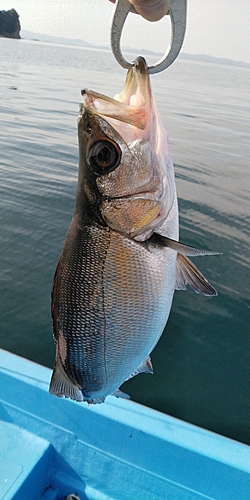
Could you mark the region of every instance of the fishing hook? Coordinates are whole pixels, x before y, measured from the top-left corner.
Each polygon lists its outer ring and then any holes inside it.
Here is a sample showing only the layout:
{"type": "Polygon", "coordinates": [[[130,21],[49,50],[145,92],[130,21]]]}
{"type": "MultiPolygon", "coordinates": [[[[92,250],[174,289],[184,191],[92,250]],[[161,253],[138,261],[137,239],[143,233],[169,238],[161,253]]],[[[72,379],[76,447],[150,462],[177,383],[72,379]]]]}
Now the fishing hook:
{"type": "MultiPolygon", "coordinates": [[[[172,64],[180,52],[184,39],[186,27],[187,0],[170,0],[169,12],[171,21],[172,32],[170,45],[163,57],[156,63],[148,68],[149,74],[152,74],[160,72],[164,70],[172,64]]],[[[121,35],[123,27],[131,6],[130,2],[127,0],[117,0],[116,3],[111,25],[111,46],[113,54],[117,61],[122,67],[127,69],[131,68],[133,64],[126,61],[121,52],[120,43],[121,35]]]]}

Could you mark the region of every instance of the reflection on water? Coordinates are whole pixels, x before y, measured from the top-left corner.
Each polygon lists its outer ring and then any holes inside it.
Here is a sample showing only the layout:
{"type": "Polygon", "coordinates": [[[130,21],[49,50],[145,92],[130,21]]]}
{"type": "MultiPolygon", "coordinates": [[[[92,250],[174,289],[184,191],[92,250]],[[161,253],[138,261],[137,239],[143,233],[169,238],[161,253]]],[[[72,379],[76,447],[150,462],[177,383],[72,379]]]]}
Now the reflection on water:
{"type": "MultiPolygon", "coordinates": [[[[176,178],[180,209],[180,239],[191,245],[222,252],[220,256],[195,258],[195,263],[219,292],[218,298],[209,298],[197,295],[191,290],[176,292],[172,310],[165,332],[153,353],[154,376],[142,374],[126,383],[124,389],[136,401],[248,443],[247,424],[249,396],[247,371],[249,352],[247,341],[249,326],[249,195],[247,191],[247,173],[249,153],[249,70],[245,69],[184,61],[177,61],[169,70],[152,78],[154,92],[163,118],[169,129],[171,151],[176,167],[176,178]]],[[[76,119],[81,88],[87,87],[112,96],[123,87],[125,72],[117,66],[109,52],[102,52],[31,42],[1,39],[0,91],[1,95],[1,132],[0,139],[1,161],[2,287],[2,347],[51,367],[54,361],[54,348],[50,324],[50,288],[56,264],[73,211],[77,176],[78,157],[76,119]]]]}

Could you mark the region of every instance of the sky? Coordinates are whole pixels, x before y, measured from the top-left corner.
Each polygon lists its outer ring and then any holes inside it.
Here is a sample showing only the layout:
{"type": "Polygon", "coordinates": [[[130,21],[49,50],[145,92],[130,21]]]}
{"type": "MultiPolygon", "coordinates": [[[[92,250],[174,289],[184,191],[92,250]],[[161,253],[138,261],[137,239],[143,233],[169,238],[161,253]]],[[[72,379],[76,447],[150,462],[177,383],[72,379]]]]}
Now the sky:
{"type": "MultiPolygon", "coordinates": [[[[226,58],[250,63],[250,0],[187,0],[188,6],[188,15],[186,36],[181,52],[189,54],[204,54],[220,58],[226,58]]],[[[16,9],[19,15],[22,29],[38,33],[73,39],[81,39],[91,44],[109,45],[110,29],[110,23],[114,5],[107,0],[0,0],[0,10],[16,9]]],[[[143,48],[164,54],[170,41],[170,25],[169,16],[156,23],[151,23],[134,14],[129,14],[123,31],[122,44],[139,50],[143,48]]]]}

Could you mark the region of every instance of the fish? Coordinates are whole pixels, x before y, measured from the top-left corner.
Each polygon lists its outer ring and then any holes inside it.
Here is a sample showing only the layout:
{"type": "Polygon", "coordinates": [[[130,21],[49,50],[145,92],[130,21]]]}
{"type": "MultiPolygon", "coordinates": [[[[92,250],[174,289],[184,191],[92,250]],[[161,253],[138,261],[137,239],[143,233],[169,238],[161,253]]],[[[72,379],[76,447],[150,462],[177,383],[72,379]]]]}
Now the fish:
{"type": "Polygon", "coordinates": [[[52,318],[53,332],[56,348],[56,359],[49,390],[51,394],[90,404],[102,403],[108,395],[129,397],[119,389],[125,381],[142,372],[153,373],[150,355],[162,334],[168,319],[175,290],[184,290],[188,284],[197,292],[209,296],[217,295],[216,291],[187,256],[216,255],[212,251],[197,249],[179,242],[179,220],[174,168],[168,145],[168,134],[159,114],[152,92],[147,64],[143,57],[138,57],[128,71],[124,88],[121,93],[112,98],[91,90],[83,89],[78,121],[79,157],[79,172],[74,213],[56,269],[52,291],[52,318]]]}

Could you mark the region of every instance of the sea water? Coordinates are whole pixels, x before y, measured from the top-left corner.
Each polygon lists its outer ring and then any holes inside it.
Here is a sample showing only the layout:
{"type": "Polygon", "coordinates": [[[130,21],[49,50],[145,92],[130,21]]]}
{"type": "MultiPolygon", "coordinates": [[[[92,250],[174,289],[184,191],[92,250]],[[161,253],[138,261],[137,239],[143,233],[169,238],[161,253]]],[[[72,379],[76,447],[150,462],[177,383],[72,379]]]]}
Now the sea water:
{"type": "MultiPolygon", "coordinates": [[[[155,376],[143,374],[124,384],[123,389],[135,401],[239,440],[248,442],[249,388],[248,383],[250,306],[249,301],[249,226],[250,204],[249,200],[250,116],[250,70],[246,68],[190,61],[178,59],[167,71],[152,77],[153,90],[162,117],[168,129],[170,147],[175,166],[180,212],[180,240],[191,245],[224,253],[220,256],[195,258],[194,262],[218,291],[219,296],[210,298],[195,294],[191,289],[176,292],[170,317],[163,335],[152,355],[155,376]]],[[[1,347],[49,367],[53,366],[55,350],[50,324],[50,296],[52,279],[73,211],[78,171],[77,118],[81,88],[88,88],[112,96],[122,89],[126,73],[115,61],[110,51],[73,47],[33,41],[0,39],[0,71],[1,259],[1,347]]]]}

